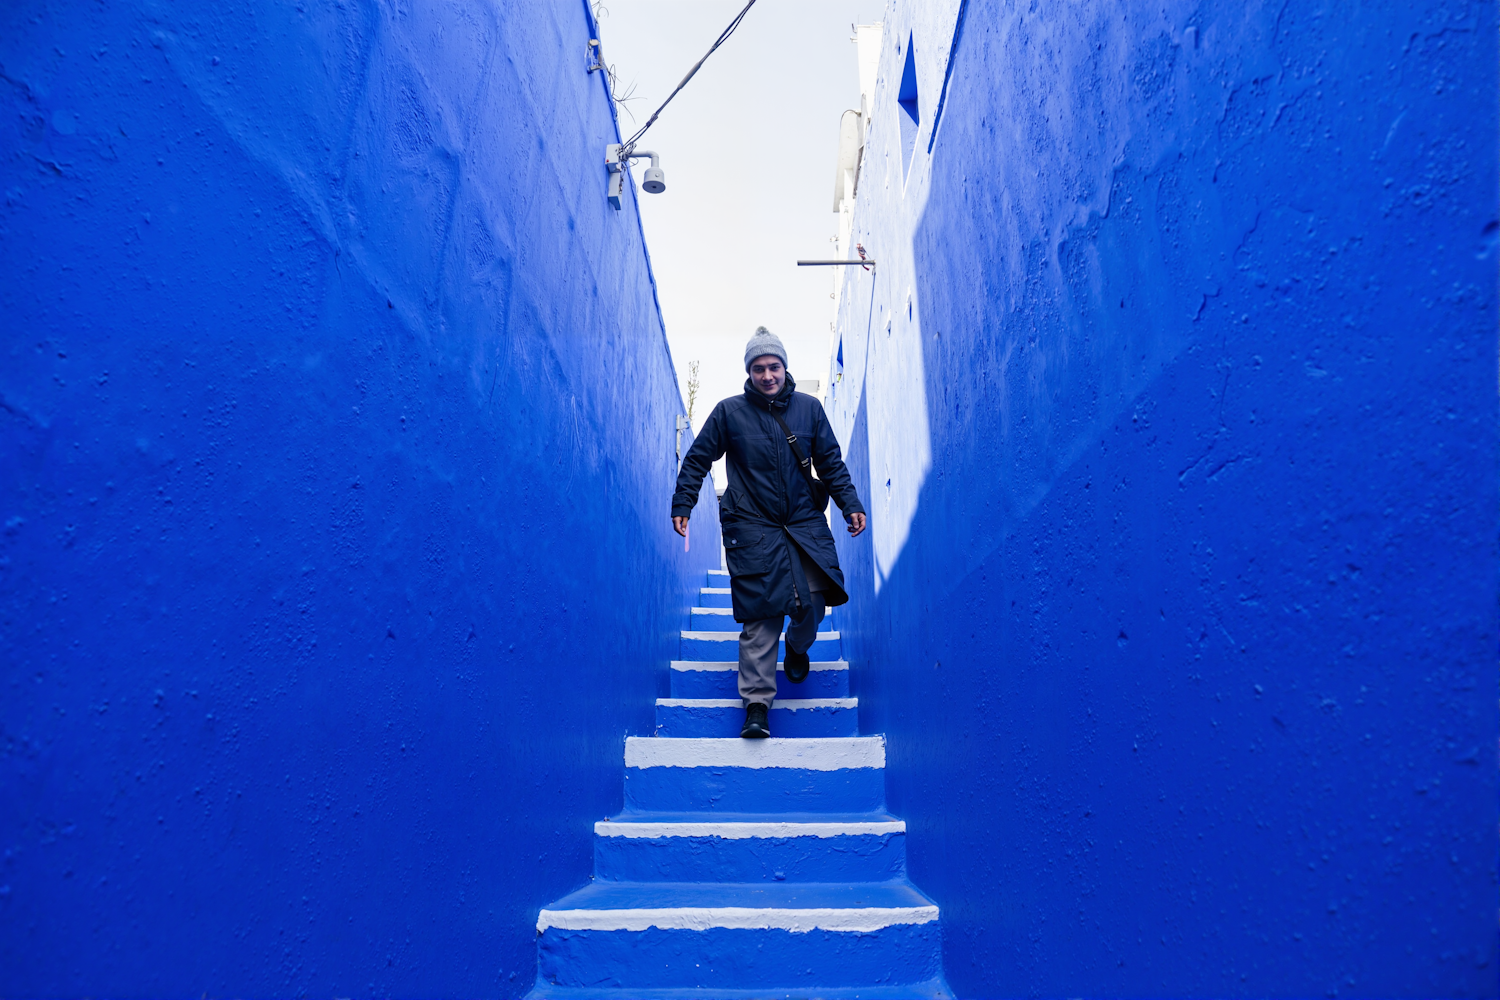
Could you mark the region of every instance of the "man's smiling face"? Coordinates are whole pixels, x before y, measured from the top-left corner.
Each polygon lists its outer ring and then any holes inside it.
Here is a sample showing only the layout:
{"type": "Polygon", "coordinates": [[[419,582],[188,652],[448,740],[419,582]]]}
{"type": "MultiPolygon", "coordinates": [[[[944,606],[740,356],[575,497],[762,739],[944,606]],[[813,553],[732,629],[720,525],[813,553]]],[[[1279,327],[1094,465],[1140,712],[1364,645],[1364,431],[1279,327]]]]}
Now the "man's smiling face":
{"type": "Polygon", "coordinates": [[[752,382],[760,392],[770,397],[776,396],[785,384],[786,371],[780,358],[774,355],[764,355],[753,359],[749,371],[752,382]]]}

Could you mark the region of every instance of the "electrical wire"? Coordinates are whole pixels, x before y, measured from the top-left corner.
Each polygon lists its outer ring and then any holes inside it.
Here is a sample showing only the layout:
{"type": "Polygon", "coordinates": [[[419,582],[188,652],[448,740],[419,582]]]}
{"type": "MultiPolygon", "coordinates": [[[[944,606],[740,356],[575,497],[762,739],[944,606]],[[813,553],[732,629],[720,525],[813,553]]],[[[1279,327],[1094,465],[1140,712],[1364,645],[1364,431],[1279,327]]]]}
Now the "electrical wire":
{"type": "Polygon", "coordinates": [[[724,30],[705,55],[697,61],[677,86],[647,120],[623,145],[623,151],[627,157],[636,144],[655,122],[660,114],[676,95],[682,90],[711,55],[733,34],[756,0],[750,0],[724,30]]]}

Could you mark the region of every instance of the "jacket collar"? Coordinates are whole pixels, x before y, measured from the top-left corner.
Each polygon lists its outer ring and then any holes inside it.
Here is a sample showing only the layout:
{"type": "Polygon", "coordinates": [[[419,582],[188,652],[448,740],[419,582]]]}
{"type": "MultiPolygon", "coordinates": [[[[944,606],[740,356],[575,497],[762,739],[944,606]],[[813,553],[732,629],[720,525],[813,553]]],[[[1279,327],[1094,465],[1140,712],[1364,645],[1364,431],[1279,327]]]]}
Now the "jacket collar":
{"type": "Polygon", "coordinates": [[[782,390],[774,397],[767,397],[755,387],[752,381],[747,378],[744,388],[745,396],[762,408],[769,410],[774,406],[782,410],[786,409],[794,393],[796,382],[789,372],[782,390]]]}

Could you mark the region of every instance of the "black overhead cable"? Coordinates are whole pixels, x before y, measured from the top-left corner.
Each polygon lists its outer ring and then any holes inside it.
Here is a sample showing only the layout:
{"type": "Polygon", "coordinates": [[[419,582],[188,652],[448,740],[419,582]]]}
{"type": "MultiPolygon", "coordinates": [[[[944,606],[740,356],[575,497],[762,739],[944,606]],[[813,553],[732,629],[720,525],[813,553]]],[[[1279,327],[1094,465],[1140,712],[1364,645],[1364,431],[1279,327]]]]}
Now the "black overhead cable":
{"type": "Polygon", "coordinates": [[[750,0],[724,30],[707,52],[688,72],[682,80],[649,118],[623,145],[626,152],[631,151],[644,134],[654,123],[667,105],[687,84],[710,56],[723,44],[736,29],[756,0],[750,0]]]}

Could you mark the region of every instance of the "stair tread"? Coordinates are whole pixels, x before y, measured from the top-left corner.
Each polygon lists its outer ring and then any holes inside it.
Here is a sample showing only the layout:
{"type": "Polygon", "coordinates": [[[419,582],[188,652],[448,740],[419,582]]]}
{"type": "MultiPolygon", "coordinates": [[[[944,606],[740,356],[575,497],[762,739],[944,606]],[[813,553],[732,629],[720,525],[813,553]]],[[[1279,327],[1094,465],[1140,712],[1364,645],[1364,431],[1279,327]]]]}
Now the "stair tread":
{"type": "MultiPolygon", "coordinates": [[[[738,661],[674,660],[670,662],[670,669],[685,671],[737,671],[739,666],[738,661]]],[[[834,661],[810,661],[810,670],[815,671],[849,670],[848,661],[836,660],[834,661]]],[[[778,661],[778,669],[782,669],[784,665],[783,661],[778,661]]]]}
{"type": "Polygon", "coordinates": [[[542,913],[576,910],[681,910],[688,909],[815,910],[888,909],[893,910],[936,909],[936,904],[905,879],[880,882],[846,883],[788,882],[753,883],[657,882],[594,882],[544,907],[542,913]]]}
{"type": "Polygon", "coordinates": [[[767,987],[744,989],[704,987],[663,988],[659,987],[564,987],[540,982],[527,996],[528,1000],[614,1000],[621,997],[630,1000],[772,1000],[778,998],[814,998],[818,1000],[948,1000],[952,995],[940,980],[935,979],[914,984],[844,987],[817,986],[767,987]]]}
{"type": "Polygon", "coordinates": [[[784,811],[770,814],[762,812],[719,812],[636,810],[627,810],[608,818],[609,822],[633,823],[692,822],[735,822],[758,823],[771,821],[794,823],[816,823],[831,822],[870,823],[900,821],[897,817],[885,811],[825,812],[784,811]]]}
{"type": "MultiPolygon", "coordinates": [[[[741,631],[681,630],[681,638],[688,639],[718,641],[738,641],[741,631]]],[[[824,631],[816,633],[818,642],[840,639],[840,632],[835,631],[824,631]]],[[[780,638],[784,640],[786,632],[782,632],[780,638]]]]}
{"type": "Polygon", "coordinates": [[[703,606],[694,606],[689,611],[694,614],[706,614],[728,616],[733,616],[733,609],[729,607],[703,606]]]}
{"type": "MultiPolygon", "coordinates": [[[[706,630],[732,629],[739,630],[742,624],[734,618],[734,611],[728,607],[713,607],[695,607],[691,609],[691,619],[688,624],[689,630],[701,631],[706,630]]],[[[817,635],[826,637],[836,630],[836,624],[831,613],[817,624],[817,635]]],[[[740,631],[735,631],[736,638],[740,638],[740,631]]]]}
{"type": "Polygon", "coordinates": [[[686,837],[719,837],[725,839],[760,839],[800,837],[873,836],[906,832],[906,822],[894,818],[874,819],[865,818],[853,819],[822,818],[814,820],[786,820],[779,814],[772,814],[753,820],[716,820],[700,815],[692,819],[647,819],[636,817],[619,817],[594,823],[596,836],[639,838],[686,837]]]}
{"type": "MultiPolygon", "coordinates": [[[[771,708],[790,710],[826,708],[837,708],[854,709],[858,707],[858,699],[850,697],[801,699],[776,698],[771,708]]],[[[660,707],[729,708],[744,708],[743,701],[738,698],[712,699],[657,698],[655,704],[660,707]]]]}
{"type": "Polygon", "coordinates": [[[885,765],[885,742],[882,736],[778,737],[756,740],[732,737],[626,737],[625,762],[627,768],[673,767],[678,768],[706,767],[767,769],[780,768],[832,771],[871,768],[883,769],[885,765]]]}

